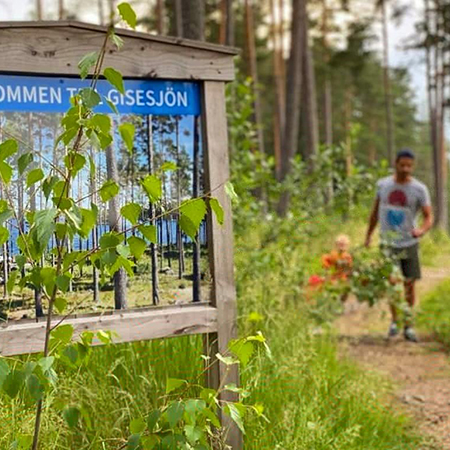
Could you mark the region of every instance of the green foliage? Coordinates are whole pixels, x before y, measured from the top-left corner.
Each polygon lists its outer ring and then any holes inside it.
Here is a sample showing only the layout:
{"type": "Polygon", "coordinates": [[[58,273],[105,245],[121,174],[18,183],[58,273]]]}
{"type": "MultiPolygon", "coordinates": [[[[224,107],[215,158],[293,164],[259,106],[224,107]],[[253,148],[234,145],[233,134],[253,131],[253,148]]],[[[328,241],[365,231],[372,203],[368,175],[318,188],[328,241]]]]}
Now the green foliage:
{"type": "Polygon", "coordinates": [[[419,310],[417,314],[417,325],[425,331],[432,333],[434,337],[448,348],[450,348],[450,311],[448,307],[448,300],[450,292],[450,280],[445,280],[438,285],[435,289],[425,295],[421,300],[419,310]]]}
{"type": "MultiPolygon", "coordinates": [[[[233,402],[220,400],[220,394],[224,391],[230,391],[240,395],[245,391],[233,385],[224,385],[217,391],[207,388],[200,388],[198,396],[194,398],[182,398],[180,394],[199,388],[182,379],[167,378],[165,391],[167,395],[163,404],[149,412],[146,417],[141,417],[131,420],[129,428],[131,434],[128,439],[128,448],[143,449],[176,448],[206,450],[214,448],[222,439],[215,428],[221,428],[219,418],[220,411],[229,416],[244,434],[244,418],[258,410],[255,406],[238,401],[233,402]]],[[[259,346],[268,351],[268,347],[262,333],[242,339],[238,339],[230,343],[229,350],[238,357],[239,361],[227,356],[217,354],[217,359],[226,365],[235,364],[240,361],[243,367],[249,363],[251,356],[257,352],[259,346]]],[[[226,429],[221,431],[226,434],[226,429]]]]}
{"type": "Polygon", "coordinates": [[[109,67],[109,68],[104,69],[103,75],[104,75],[111,85],[115,87],[118,91],[124,95],[125,95],[125,91],[122,74],[114,69],[114,68],[109,67]]]}
{"type": "Polygon", "coordinates": [[[117,8],[118,8],[120,15],[125,22],[132,28],[134,29],[136,27],[137,19],[136,14],[128,2],[124,2],[120,4],[119,4],[117,8]]]}

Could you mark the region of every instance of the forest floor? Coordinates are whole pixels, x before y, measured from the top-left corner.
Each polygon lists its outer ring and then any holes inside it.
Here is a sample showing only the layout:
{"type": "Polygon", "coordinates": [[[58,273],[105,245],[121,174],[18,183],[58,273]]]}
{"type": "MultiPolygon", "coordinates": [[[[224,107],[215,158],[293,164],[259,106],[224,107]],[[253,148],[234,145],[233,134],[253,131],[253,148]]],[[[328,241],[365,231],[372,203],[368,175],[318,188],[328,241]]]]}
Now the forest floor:
{"type": "MultiPolygon", "coordinates": [[[[387,331],[390,321],[389,311],[385,301],[372,308],[359,304],[355,299],[349,299],[345,313],[336,321],[340,339],[342,352],[368,370],[384,374],[394,382],[394,388],[392,402],[395,407],[412,416],[416,422],[419,430],[431,440],[431,448],[442,449],[450,449],[450,358],[442,346],[424,333],[419,333],[420,344],[405,342],[402,335],[393,339],[387,339],[387,331]]],[[[444,280],[450,278],[450,268],[444,266],[423,269],[423,278],[418,285],[418,297],[432,290],[444,280]]]]}

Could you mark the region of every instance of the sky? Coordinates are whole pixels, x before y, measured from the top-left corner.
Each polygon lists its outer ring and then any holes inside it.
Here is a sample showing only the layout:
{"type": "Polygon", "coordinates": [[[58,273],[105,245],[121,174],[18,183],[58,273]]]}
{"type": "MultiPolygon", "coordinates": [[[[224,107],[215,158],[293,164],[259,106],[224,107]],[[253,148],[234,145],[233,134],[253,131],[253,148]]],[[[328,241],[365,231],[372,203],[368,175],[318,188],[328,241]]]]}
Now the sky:
{"type": "MultiPolygon", "coordinates": [[[[392,66],[397,67],[407,67],[410,73],[413,91],[416,93],[416,101],[418,108],[419,117],[423,117],[426,113],[426,91],[424,59],[423,52],[417,51],[405,51],[404,47],[410,37],[415,35],[415,25],[423,9],[423,0],[399,0],[405,4],[408,4],[409,9],[400,23],[396,23],[390,22],[389,31],[391,41],[390,52],[390,61],[392,66]]],[[[29,20],[33,17],[34,0],[0,0],[0,21],[17,20],[29,20]]],[[[94,2],[92,1],[78,0],[83,7],[79,9],[87,11],[81,19],[90,22],[95,22],[97,18],[96,7],[93,12],[88,6],[94,2]]],[[[49,18],[56,18],[57,0],[43,0],[43,8],[49,18]]],[[[381,35],[381,27],[374,27],[377,35],[381,35]]],[[[381,51],[381,42],[379,41],[376,45],[381,51]]],[[[367,5],[368,0],[360,0],[367,5]]],[[[372,13],[371,7],[368,14],[372,13]]]]}

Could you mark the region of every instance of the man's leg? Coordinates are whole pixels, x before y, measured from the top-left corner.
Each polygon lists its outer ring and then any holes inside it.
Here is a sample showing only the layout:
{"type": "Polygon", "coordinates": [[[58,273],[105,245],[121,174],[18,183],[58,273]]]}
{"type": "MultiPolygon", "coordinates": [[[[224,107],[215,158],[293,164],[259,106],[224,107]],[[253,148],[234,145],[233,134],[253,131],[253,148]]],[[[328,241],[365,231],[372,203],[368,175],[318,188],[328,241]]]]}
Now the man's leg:
{"type": "Polygon", "coordinates": [[[405,299],[410,309],[409,314],[405,314],[405,327],[411,327],[413,324],[413,309],[415,305],[416,300],[415,289],[415,281],[417,280],[411,279],[407,279],[404,283],[405,295],[405,299]]]}

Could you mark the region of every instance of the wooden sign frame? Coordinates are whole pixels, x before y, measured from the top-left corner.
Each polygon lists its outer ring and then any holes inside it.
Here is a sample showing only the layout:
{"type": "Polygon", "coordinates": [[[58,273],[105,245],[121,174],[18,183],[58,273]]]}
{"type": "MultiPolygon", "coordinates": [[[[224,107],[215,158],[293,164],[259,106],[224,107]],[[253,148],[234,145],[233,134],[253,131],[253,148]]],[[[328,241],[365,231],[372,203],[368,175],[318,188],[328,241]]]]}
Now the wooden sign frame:
{"type": "MultiPolygon", "coordinates": [[[[229,341],[237,336],[236,321],[236,296],[233,272],[233,238],[231,204],[224,187],[229,175],[227,127],[225,104],[225,83],[234,79],[234,56],[238,53],[235,49],[201,42],[152,35],[126,30],[116,29],[116,33],[125,41],[123,50],[109,49],[105,59],[105,66],[112,66],[129,78],[199,81],[201,85],[203,145],[205,166],[205,184],[208,191],[212,189],[225,210],[225,222],[221,227],[210,214],[207,221],[208,227],[209,257],[212,280],[211,298],[209,302],[177,306],[166,306],[109,312],[101,315],[86,315],[68,318],[65,322],[74,325],[76,335],[86,330],[110,330],[118,333],[117,342],[128,342],[195,334],[204,334],[205,349],[214,361],[217,352],[225,352],[229,341]]],[[[71,21],[42,22],[0,22],[0,74],[78,76],[78,63],[84,55],[100,48],[107,30],[105,27],[71,21]]],[[[0,328],[0,355],[7,356],[40,352],[43,348],[46,323],[27,321],[9,322],[0,328]]],[[[217,361],[207,373],[207,381],[210,387],[217,389],[227,372],[227,382],[238,384],[239,378],[237,367],[227,371],[221,362],[217,361]]],[[[227,418],[223,417],[224,425],[229,425],[228,442],[234,450],[242,448],[242,437],[238,430],[227,418]]],[[[223,400],[236,400],[235,394],[227,393],[223,400]]]]}

